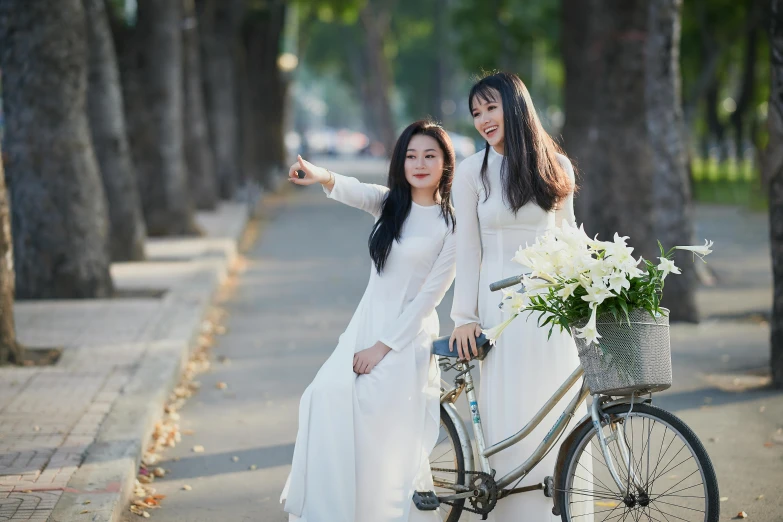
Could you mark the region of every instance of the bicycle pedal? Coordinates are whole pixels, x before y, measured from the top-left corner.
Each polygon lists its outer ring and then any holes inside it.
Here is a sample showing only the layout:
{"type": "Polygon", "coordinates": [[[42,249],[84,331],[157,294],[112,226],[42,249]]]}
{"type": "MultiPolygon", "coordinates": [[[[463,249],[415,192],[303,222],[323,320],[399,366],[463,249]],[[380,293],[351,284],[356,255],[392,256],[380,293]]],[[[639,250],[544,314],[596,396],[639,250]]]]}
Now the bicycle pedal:
{"type": "Polygon", "coordinates": [[[415,491],[413,495],[413,504],[421,511],[433,511],[438,509],[440,505],[439,499],[433,491],[415,491]]]}

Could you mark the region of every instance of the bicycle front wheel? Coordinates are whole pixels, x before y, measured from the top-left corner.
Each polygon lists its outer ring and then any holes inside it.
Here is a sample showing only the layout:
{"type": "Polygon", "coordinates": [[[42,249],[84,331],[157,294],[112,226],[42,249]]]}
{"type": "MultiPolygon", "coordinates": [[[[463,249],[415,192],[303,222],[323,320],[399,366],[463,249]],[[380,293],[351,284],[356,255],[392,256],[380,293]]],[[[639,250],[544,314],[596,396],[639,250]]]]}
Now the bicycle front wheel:
{"type": "Polygon", "coordinates": [[[658,522],[676,521],[695,522],[719,522],[719,495],[716,475],[704,447],[689,427],[671,413],[647,404],[625,404],[606,408],[601,428],[606,438],[610,460],[623,487],[617,485],[602,451],[596,431],[590,421],[578,427],[558,477],[556,493],[563,522],[602,521],[612,522],[628,520],[658,522]]]}

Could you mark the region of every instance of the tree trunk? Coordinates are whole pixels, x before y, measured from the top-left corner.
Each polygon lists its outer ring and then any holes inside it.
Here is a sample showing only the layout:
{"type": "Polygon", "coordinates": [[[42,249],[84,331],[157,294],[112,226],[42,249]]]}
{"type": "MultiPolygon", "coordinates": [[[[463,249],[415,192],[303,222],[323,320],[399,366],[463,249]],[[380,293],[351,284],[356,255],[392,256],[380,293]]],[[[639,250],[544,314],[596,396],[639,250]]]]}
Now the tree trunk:
{"type": "Polygon", "coordinates": [[[181,12],[181,0],[138,0],[137,21],[134,27],[126,27],[119,23],[115,23],[115,37],[126,104],[126,118],[131,149],[137,173],[147,231],[150,236],[193,235],[199,232],[194,220],[194,213],[185,164],[184,152],[181,12]]]}
{"type": "MultiPolygon", "coordinates": [[[[756,109],[752,103],[755,91],[756,81],[756,72],[758,41],[758,35],[759,31],[757,25],[751,25],[747,32],[746,41],[745,57],[743,61],[743,68],[741,86],[740,90],[736,103],[736,109],[731,115],[731,122],[734,129],[734,135],[737,156],[741,157],[743,151],[744,141],[746,135],[744,125],[745,115],[750,111],[751,120],[756,109]]],[[[750,12],[748,17],[756,17],[755,10],[750,12]]]]}
{"type": "Polygon", "coordinates": [[[256,132],[252,138],[259,153],[256,171],[261,175],[258,181],[265,185],[269,185],[270,177],[285,166],[284,127],[287,85],[277,64],[286,9],[283,1],[270,2],[262,9],[257,9],[248,13],[245,32],[246,67],[250,89],[249,93],[252,110],[253,128],[256,132]]]}
{"type": "Polygon", "coordinates": [[[210,136],[214,147],[215,166],[221,198],[230,199],[234,196],[240,177],[240,126],[238,73],[239,21],[238,2],[225,0],[197,0],[197,8],[200,33],[205,101],[210,136]]]}
{"type": "Polygon", "coordinates": [[[2,160],[2,151],[0,151],[0,365],[21,362],[23,355],[23,347],[16,342],[15,326],[13,310],[14,294],[14,285],[13,248],[11,230],[11,218],[8,198],[6,190],[2,160]]]}
{"type": "Polygon", "coordinates": [[[183,0],[183,57],[185,153],[189,184],[197,209],[210,210],[215,209],[219,196],[217,179],[215,173],[215,161],[206,118],[202,79],[200,52],[200,33],[195,12],[194,0],[183,0]]]}
{"type": "Polygon", "coordinates": [[[564,92],[565,121],[562,134],[564,149],[580,176],[577,181],[580,185],[578,194],[575,200],[575,210],[578,222],[585,222],[589,228],[589,207],[591,183],[582,167],[586,167],[591,164],[589,156],[595,149],[596,130],[592,124],[594,95],[597,77],[592,73],[592,68],[596,66],[597,54],[590,46],[592,39],[589,31],[591,26],[588,22],[592,8],[590,0],[562,0],[561,11],[561,44],[566,78],[564,92]]]}
{"type": "Polygon", "coordinates": [[[769,139],[764,160],[764,177],[769,183],[769,213],[770,237],[774,287],[773,309],[771,324],[771,365],[773,381],[776,387],[783,388],[783,0],[770,0],[769,39],[771,64],[770,68],[771,84],[768,111],[768,125],[769,139]]]}
{"type": "Polygon", "coordinates": [[[373,111],[376,127],[370,130],[384,146],[387,156],[391,156],[396,139],[396,132],[392,113],[390,96],[392,87],[392,77],[390,64],[384,50],[384,44],[389,31],[390,13],[388,9],[379,8],[369,1],[360,12],[360,20],[364,31],[366,44],[365,53],[368,75],[370,106],[364,109],[373,111]]]}
{"type": "MultiPolygon", "coordinates": [[[[594,0],[587,5],[572,5],[565,0],[564,47],[567,79],[566,96],[567,123],[564,132],[567,151],[574,156],[582,174],[582,192],[577,200],[579,214],[589,232],[607,241],[615,232],[629,236],[636,253],[648,259],[657,259],[657,238],[667,246],[690,244],[692,231],[689,190],[687,177],[677,61],[679,0],[594,0]],[[579,29],[579,20],[588,20],[589,27],[579,29]]],[[[672,309],[672,320],[696,321],[692,275],[681,275],[667,280],[665,304],[672,309]]]]}
{"type": "Polygon", "coordinates": [[[81,0],[6,0],[0,3],[0,68],[3,72],[3,92],[6,121],[6,170],[11,204],[17,297],[30,299],[107,297],[112,293],[106,200],[91,140],[86,112],[87,56],[85,13],[81,0]]]}
{"type": "Polygon", "coordinates": [[[116,56],[104,0],[83,0],[86,14],[89,57],[88,114],[94,148],[100,169],[107,199],[110,224],[110,252],[112,261],[139,261],[145,258],[144,246],[146,234],[137,182],[126,131],[123,102],[116,56]]]}
{"type": "MultiPolygon", "coordinates": [[[[678,245],[689,245],[693,243],[693,223],[690,181],[687,157],[687,139],[681,100],[681,88],[679,62],[680,20],[681,0],[656,0],[649,3],[648,33],[646,55],[646,71],[648,114],[647,128],[652,154],[654,212],[653,217],[655,237],[667,248],[678,245]]],[[[681,275],[666,279],[663,305],[670,309],[671,318],[681,321],[698,322],[698,317],[694,292],[696,280],[692,257],[685,252],[676,252],[674,260],[683,269],[681,275]]]]}

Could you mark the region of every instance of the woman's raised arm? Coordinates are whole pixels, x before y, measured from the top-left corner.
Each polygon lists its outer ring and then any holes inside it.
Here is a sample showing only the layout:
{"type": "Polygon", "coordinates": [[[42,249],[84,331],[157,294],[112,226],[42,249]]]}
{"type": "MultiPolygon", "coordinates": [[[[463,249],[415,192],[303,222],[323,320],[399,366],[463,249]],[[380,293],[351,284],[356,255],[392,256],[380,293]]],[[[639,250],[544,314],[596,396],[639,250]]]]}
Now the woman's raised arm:
{"type": "Polygon", "coordinates": [[[354,178],[334,173],[325,168],[316,166],[298,156],[297,161],[289,168],[289,181],[299,185],[309,185],[320,183],[328,197],[345,204],[365,211],[376,217],[380,216],[381,209],[389,190],[386,186],[363,183],[354,178]],[[304,172],[304,177],[299,176],[299,171],[304,172]]]}

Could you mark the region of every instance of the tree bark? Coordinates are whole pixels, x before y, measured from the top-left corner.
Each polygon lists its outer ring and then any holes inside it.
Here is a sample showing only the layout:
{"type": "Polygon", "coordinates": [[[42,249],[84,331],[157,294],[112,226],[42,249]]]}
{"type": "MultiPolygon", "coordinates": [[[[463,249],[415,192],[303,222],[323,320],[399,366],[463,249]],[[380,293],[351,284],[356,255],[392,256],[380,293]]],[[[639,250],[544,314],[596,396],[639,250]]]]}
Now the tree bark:
{"type": "Polygon", "coordinates": [[[127,137],[121,88],[116,56],[104,0],[83,0],[86,14],[89,57],[88,112],[93,144],[100,169],[107,199],[110,224],[110,252],[112,261],[139,261],[145,258],[144,246],[146,234],[137,182],[127,137]]]}
{"type": "Polygon", "coordinates": [[[106,201],[91,140],[86,110],[87,72],[88,67],[85,16],[81,0],[6,0],[0,3],[0,68],[3,72],[3,92],[6,121],[6,171],[11,204],[17,297],[30,299],[107,297],[112,294],[106,201]]]}
{"type": "Polygon", "coordinates": [[[219,198],[218,185],[215,173],[215,159],[207,123],[203,90],[200,51],[200,30],[198,26],[195,10],[194,0],[183,0],[183,57],[185,153],[189,184],[196,208],[204,210],[215,210],[219,198]]]}
{"type": "Polygon", "coordinates": [[[13,248],[12,241],[10,208],[5,183],[2,160],[2,151],[0,151],[0,365],[21,362],[23,355],[23,348],[16,340],[14,316],[13,312],[14,294],[14,286],[13,248]]]}
{"type": "Polygon", "coordinates": [[[194,235],[200,232],[195,223],[192,199],[189,189],[184,153],[181,11],[181,0],[138,0],[137,21],[134,27],[128,27],[119,22],[114,25],[115,37],[126,104],[126,119],[131,149],[137,173],[147,231],[150,236],[194,235]]]}
{"type": "Polygon", "coordinates": [[[239,87],[237,83],[238,74],[239,20],[240,9],[236,0],[200,0],[196,1],[200,33],[205,103],[209,133],[214,149],[215,166],[220,196],[225,199],[231,199],[234,195],[241,176],[240,158],[239,87]]]}
{"type": "Polygon", "coordinates": [[[252,127],[255,131],[253,136],[245,136],[255,141],[252,145],[258,150],[257,163],[255,170],[261,177],[256,181],[269,186],[270,176],[285,166],[284,126],[287,84],[277,64],[286,9],[284,2],[278,0],[270,2],[262,9],[255,10],[248,13],[245,31],[245,44],[247,75],[252,116],[252,127]]]}
{"type": "MultiPolygon", "coordinates": [[[[593,0],[586,3],[564,0],[564,47],[567,82],[565,144],[581,171],[582,190],[577,200],[577,212],[591,235],[607,240],[616,232],[629,236],[636,254],[652,260],[658,257],[657,238],[668,247],[690,243],[692,232],[689,187],[687,181],[683,119],[681,111],[677,47],[679,36],[679,0],[593,0]]],[[[696,321],[692,270],[667,281],[664,304],[672,309],[673,320],[696,321]]]]}
{"type": "Polygon", "coordinates": [[[579,174],[579,191],[575,201],[575,211],[578,222],[588,222],[591,183],[582,167],[591,165],[590,154],[595,151],[595,141],[597,133],[592,121],[594,113],[593,104],[597,77],[592,72],[598,58],[596,50],[590,46],[594,39],[589,32],[592,25],[588,23],[593,6],[590,4],[595,0],[562,0],[561,11],[561,43],[566,77],[564,91],[565,120],[562,135],[564,149],[579,174]]]}
{"type": "Polygon", "coordinates": [[[783,0],[770,0],[769,21],[770,70],[771,84],[768,106],[768,125],[769,139],[763,163],[764,177],[769,182],[769,212],[770,238],[774,287],[773,307],[771,325],[771,366],[773,382],[777,388],[783,387],[783,0]]]}
{"type": "MultiPolygon", "coordinates": [[[[693,243],[693,216],[690,179],[688,165],[686,128],[682,111],[679,57],[681,0],[656,0],[648,4],[648,39],[646,51],[646,71],[648,115],[647,129],[650,142],[654,185],[653,199],[654,211],[653,217],[655,237],[667,248],[679,245],[689,245],[693,243]]],[[[698,322],[698,315],[695,300],[696,275],[691,255],[681,251],[676,253],[674,259],[677,265],[683,268],[682,274],[666,280],[663,305],[670,309],[671,318],[681,321],[698,322]]]]}
{"type": "Polygon", "coordinates": [[[391,156],[396,139],[396,132],[391,107],[392,76],[389,61],[384,51],[384,43],[389,31],[390,17],[390,10],[375,5],[369,1],[360,12],[360,19],[366,39],[365,54],[368,76],[367,76],[370,105],[364,109],[373,111],[375,129],[369,129],[384,146],[387,156],[391,156]]]}

